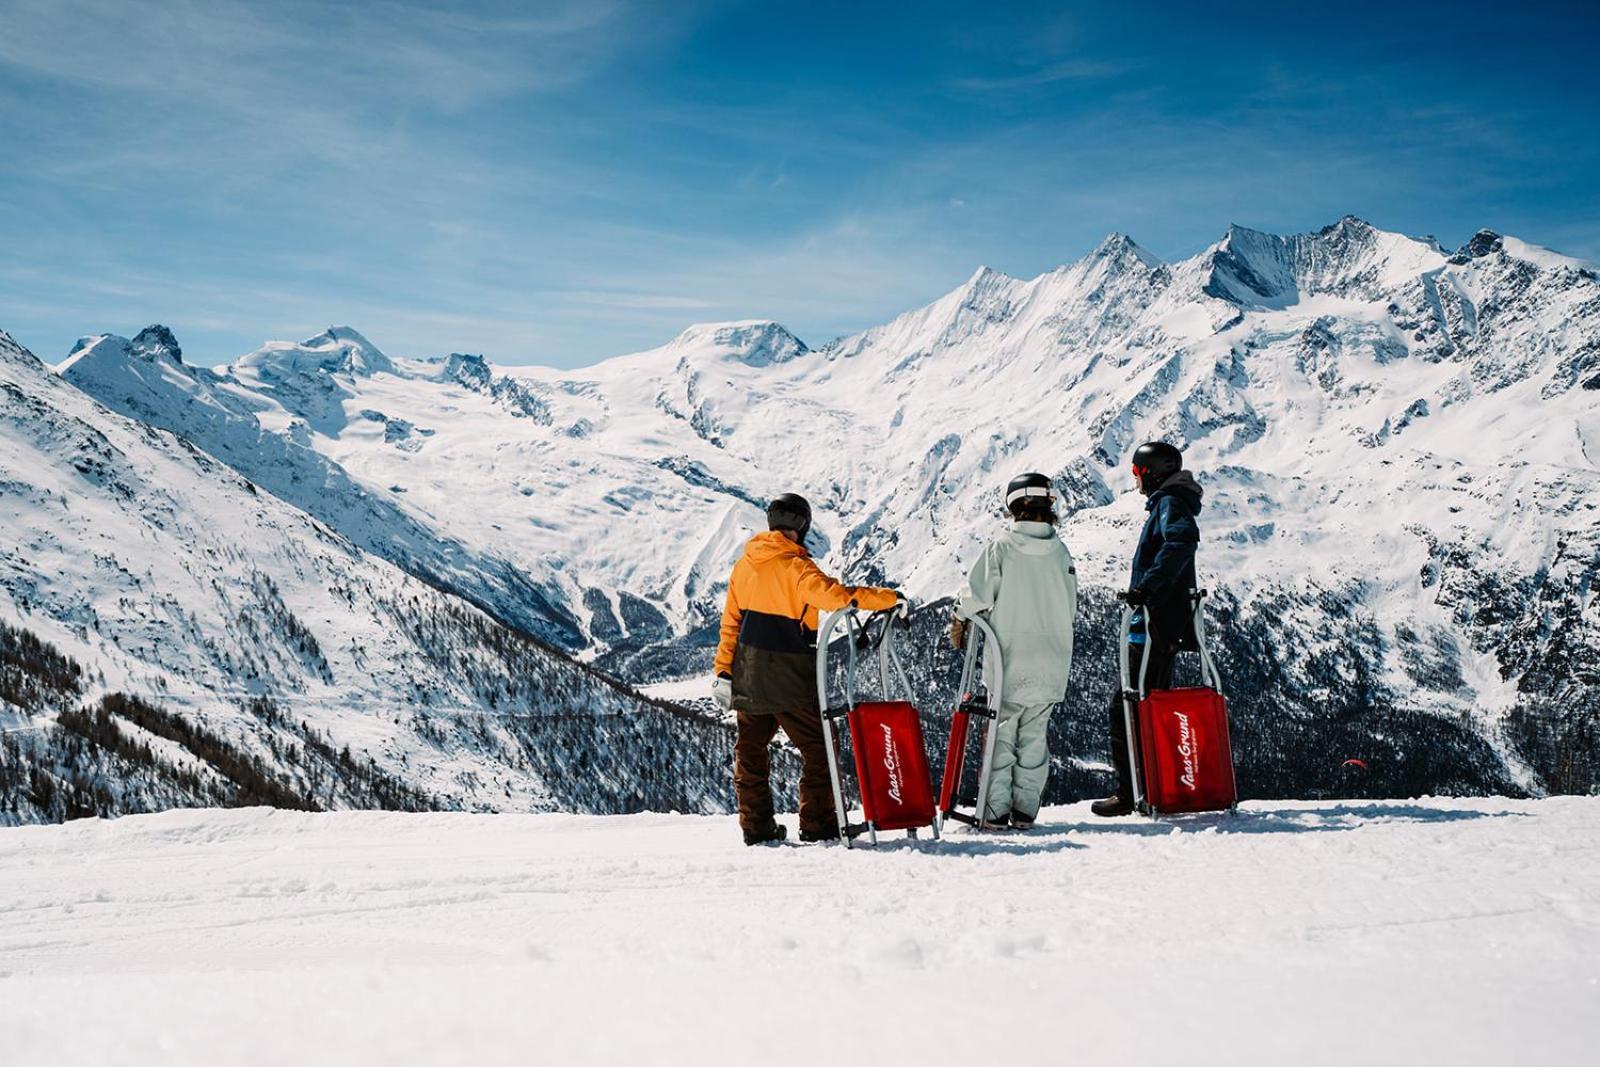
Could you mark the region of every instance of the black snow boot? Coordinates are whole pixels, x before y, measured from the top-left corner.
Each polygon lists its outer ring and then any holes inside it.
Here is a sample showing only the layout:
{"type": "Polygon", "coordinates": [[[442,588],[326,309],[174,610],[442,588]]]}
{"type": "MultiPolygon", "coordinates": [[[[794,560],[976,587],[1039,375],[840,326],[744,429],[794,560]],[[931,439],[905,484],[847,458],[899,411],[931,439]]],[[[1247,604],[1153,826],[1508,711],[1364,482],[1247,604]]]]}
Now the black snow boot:
{"type": "Polygon", "coordinates": [[[759,830],[745,830],[743,834],[745,846],[751,846],[784,841],[787,836],[787,828],[781,824],[774,824],[767,828],[759,830]]]}
{"type": "Polygon", "coordinates": [[[813,831],[802,828],[799,835],[800,842],[813,843],[835,841],[839,840],[841,836],[839,828],[835,826],[821,831],[813,831]]]}
{"type": "Polygon", "coordinates": [[[1019,831],[1026,831],[1031,829],[1035,821],[1035,816],[1026,814],[1015,810],[1010,814],[1010,825],[1015,829],[1019,831]]]}
{"type": "Polygon", "coordinates": [[[996,832],[1010,831],[1013,827],[1010,815],[984,820],[980,830],[996,832]]]}
{"type": "Polygon", "coordinates": [[[1118,817],[1130,814],[1134,811],[1134,804],[1131,797],[1118,794],[1092,803],[1091,810],[1094,815],[1102,817],[1118,817]]]}

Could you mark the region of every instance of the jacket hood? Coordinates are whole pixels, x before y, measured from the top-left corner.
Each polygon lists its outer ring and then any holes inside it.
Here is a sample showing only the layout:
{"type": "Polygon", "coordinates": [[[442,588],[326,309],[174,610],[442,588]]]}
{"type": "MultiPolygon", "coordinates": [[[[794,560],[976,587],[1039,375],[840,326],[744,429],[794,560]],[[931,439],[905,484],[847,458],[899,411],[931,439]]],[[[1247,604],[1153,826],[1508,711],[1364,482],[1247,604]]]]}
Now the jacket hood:
{"type": "Polygon", "coordinates": [[[1024,520],[1014,522],[1011,528],[1013,533],[1029,539],[1048,539],[1057,535],[1053,524],[1046,522],[1024,520]]]}
{"type": "Polygon", "coordinates": [[[780,531],[766,531],[755,535],[746,544],[744,555],[754,564],[762,564],[781,557],[806,556],[806,549],[792,541],[780,531]]]}
{"type": "Polygon", "coordinates": [[[1153,507],[1156,500],[1163,494],[1170,494],[1184,498],[1193,511],[1198,514],[1202,508],[1203,488],[1188,470],[1180,470],[1164,481],[1147,499],[1147,509],[1153,507]]]}
{"type": "Polygon", "coordinates": [[[1005,539],[1018,550],[1028,555],[1047,555],[1064,550],[1064,546],[1060,540],[1054,525],[1043,522],[1021,521],[1014,523],[1005,535],[1005,539]]]}

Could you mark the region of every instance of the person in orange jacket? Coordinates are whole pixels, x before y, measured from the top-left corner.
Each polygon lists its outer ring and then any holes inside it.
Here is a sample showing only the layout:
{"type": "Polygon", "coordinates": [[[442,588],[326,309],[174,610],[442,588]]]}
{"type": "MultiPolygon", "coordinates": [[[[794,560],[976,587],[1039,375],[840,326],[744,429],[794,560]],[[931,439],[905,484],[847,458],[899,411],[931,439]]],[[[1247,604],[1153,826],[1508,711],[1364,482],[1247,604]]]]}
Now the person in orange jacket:
{"type": "Polygon", "coordinates": [[[713,693],[719,704],[737,713],[734,778],[741,826],[747,846],[785,839],[787,829],[776,822],[770,785],[770,745],[779,726],[801,754],[800,837],[803,841],[835,840],[841,835],[833,805],[815,676],[815,644],[819,612],[840,610],[852,604],[869,611],[892,609],[900,595],[888,588],[846,586],[825,574],[813,562],[803,544],[812,522],[809,502],[795,494],[783,494],[770,503],[767,513],[769,530],[751,537],[730,576],[714,667],[713,693]]]}

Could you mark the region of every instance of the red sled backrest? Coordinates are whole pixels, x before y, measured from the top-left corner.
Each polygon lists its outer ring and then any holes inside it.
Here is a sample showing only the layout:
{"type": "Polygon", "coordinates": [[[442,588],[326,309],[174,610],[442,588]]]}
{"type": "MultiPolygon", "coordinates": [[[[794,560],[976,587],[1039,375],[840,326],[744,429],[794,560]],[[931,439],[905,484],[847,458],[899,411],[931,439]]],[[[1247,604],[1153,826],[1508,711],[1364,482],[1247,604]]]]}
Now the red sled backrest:
{"type": "Polygon", "coordinates": [[[865,818],[883,832],[929,825],[934,819],[934,800],[920,717],[914,706],[908,702],[867,702],[856,705],[847,718],[865,818]]]}
{"type": "Polygon", "coordinates": [[[961,777],[970,725],[970,716],[958,708],[953,715],[945,762],[941,782],[938,811],[949,812],[954,809],[957,799],[956,795],[961,777]]]}
{"type": "Polygon", "coordinates": [[[1204,686],[1151,691],[1139,706],[1141,764],[1147,802],[1158,812],[1175,813],[1226,810],[1236,803],[1236,791],[1225,701],[1218,691],[1204,686]]]}

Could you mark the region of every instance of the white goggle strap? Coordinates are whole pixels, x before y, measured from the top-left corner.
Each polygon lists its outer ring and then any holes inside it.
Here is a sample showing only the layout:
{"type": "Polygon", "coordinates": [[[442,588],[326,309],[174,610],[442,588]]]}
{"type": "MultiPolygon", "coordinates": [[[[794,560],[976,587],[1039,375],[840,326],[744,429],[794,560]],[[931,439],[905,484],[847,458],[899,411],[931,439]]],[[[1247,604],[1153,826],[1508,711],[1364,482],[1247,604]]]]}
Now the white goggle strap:
{"type": "Polygon", "coordinates": [[[1023,487],[1009,493],[1006,498],[1006,503],[1008,507],[1020,499],[1035,497],[1042,497],[1054,500],[1055,494],[1053,489],[1042,487],[1023,487]]]}

